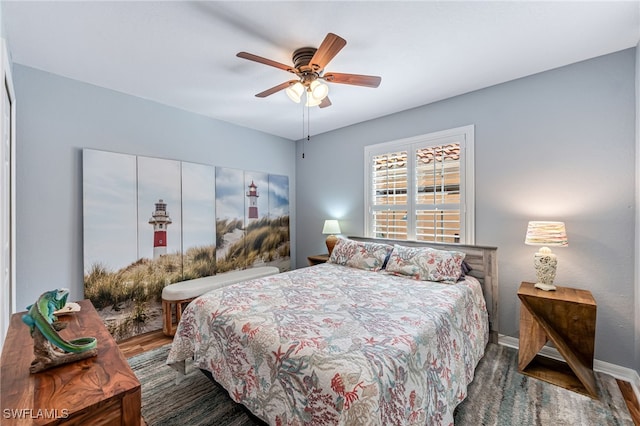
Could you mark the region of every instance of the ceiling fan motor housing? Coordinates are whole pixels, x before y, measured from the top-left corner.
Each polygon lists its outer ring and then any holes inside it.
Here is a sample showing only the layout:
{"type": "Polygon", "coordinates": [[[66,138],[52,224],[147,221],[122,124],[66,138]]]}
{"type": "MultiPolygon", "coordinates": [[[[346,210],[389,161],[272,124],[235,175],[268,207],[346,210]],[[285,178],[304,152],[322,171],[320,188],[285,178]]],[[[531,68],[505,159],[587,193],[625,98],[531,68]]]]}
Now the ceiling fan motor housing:
{"type": "Polygon", "coordinates": [[[309,63],[318,49],[311,47],[302,47],[294,51],[292,55],[292,60],[295,68],[296,68],[302,73],[315,71],[309,66],[309,63]]]}

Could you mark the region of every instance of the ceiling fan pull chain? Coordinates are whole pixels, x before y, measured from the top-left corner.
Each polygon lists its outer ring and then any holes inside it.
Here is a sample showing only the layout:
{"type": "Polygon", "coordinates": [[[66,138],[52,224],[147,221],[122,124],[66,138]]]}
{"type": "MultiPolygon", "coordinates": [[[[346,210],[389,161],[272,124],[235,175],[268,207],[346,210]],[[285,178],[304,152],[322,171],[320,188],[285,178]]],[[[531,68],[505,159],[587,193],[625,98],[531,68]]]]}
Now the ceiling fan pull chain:
{"type": "MultiPolygon", "coordinates": [[[[302,104],[302,136],[304,139],[305,127],[305,115],[304,104],[302,104]]],[[[304,160],[305,156],[305,145],[303,141],[303,148],[302,157],[304,160]]]]}
{"type": "Polygon", "coordinates": [[[307,142],[311,141],[310,140],[310,107],[307,101],[307,142]]]}

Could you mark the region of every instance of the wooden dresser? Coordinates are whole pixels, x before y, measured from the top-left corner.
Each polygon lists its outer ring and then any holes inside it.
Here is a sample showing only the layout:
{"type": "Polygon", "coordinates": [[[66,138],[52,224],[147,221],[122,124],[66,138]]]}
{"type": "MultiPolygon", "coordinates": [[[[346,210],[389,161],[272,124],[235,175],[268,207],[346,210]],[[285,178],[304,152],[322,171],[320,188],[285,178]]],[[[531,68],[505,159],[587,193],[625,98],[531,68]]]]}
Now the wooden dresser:
{"type": "Polygon", "coordinates": [[[58,318],[70,324],[59,333],[67,340],[80,337],[96,337],[98,341],[98,356],[53,368],[32,375],[28,370],[33,357],[33,342],[28,328],[21,320],[23,313],[14,314],[11,319],[0,362],[0,424],[5,425],[131,425],[138,426],[141,422],[141,385],[89,300],[82,300],[80,312],[58,318]]]}

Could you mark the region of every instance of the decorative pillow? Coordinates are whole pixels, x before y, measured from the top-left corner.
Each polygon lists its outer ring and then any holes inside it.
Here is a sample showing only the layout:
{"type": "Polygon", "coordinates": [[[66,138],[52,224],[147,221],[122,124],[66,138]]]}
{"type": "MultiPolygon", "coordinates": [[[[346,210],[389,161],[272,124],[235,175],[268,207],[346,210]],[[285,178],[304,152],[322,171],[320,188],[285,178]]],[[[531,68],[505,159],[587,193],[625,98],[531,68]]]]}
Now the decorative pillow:
{"type": "Polygon", "coordinates": [[[339,238],[330,256],[329,262],[337,264],[365,270],[376,271],[381,270],[388,255],[394,248],[387,244],[368,242],[362,242],[351,240],[344,238],[339,238]]]}
{"type": "Polygon", "coordinates": [[[462,263],[465,257],[465,253],[454,251],[446,251],[429,248],[420,248],[395,245],[386,266],[386,270],[391,273],[398,275],[406,275],[418,280],[443,282],[446,283],[456,283],[463,273],[462,267],[462,263]]]}

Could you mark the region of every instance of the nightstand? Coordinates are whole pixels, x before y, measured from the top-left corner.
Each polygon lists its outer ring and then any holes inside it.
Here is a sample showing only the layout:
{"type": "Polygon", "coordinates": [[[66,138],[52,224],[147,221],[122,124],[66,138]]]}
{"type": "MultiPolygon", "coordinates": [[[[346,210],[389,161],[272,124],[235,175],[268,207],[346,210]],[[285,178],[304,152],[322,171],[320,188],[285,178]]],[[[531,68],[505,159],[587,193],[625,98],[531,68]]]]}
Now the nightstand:
{"type": "Polygon", "coordinates": [[[308,261],[310,266],[318,265],[319,264],[326,263],[329,259],[329,254],[318,254],[320,255],[316,255],[308,256],[308,261]]]}
{"type": "Polygon", "coordinates": [[[598,399],[593,368],[596,317],[596,303],[590,291],[558,286],[556,291],[545,291],[534,288],[534,283],[522,282],[517,294],[521,302],[518,368],[522,373],[598,399]],[[539,351],[548,341],[552,342],[564,359],[566,363],[537,355],[539,351]]]}

